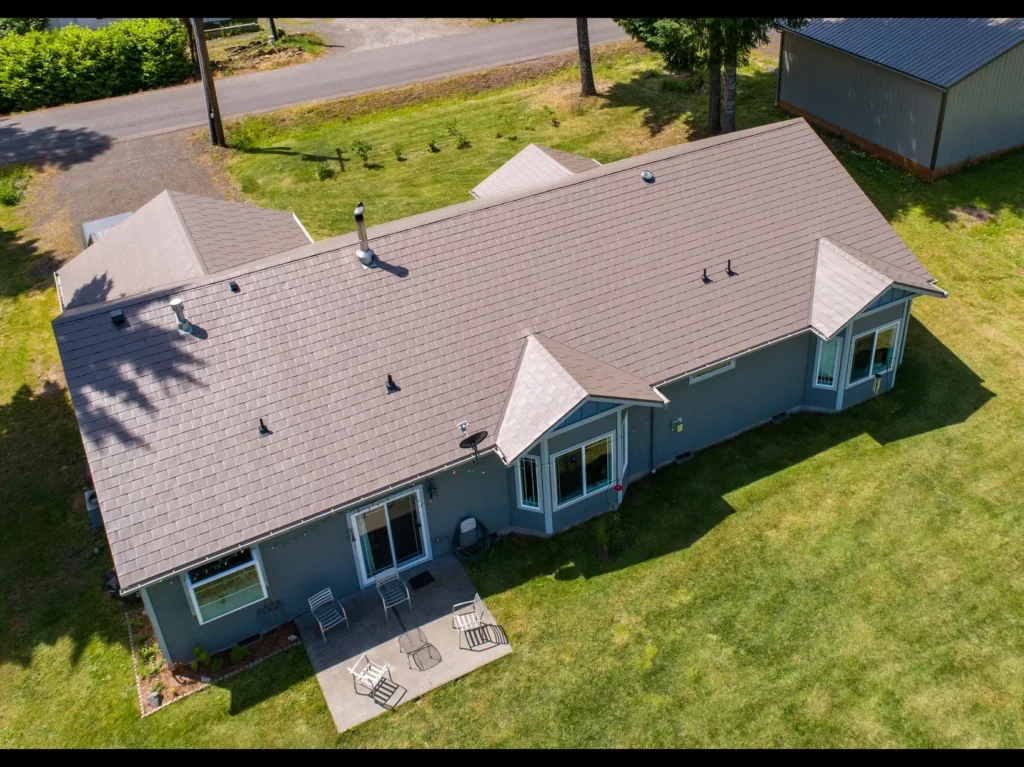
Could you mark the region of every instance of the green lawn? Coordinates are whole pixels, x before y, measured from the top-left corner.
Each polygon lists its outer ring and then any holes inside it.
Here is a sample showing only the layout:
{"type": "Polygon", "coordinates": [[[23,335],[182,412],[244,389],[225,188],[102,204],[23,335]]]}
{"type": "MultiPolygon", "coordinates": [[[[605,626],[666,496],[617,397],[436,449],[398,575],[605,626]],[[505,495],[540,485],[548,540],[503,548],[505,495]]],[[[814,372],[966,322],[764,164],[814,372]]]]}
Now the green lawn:
{"type": "MultiPolygon", "coordinates": [[[[835,417],[803,415],[749,433],[634,485],[617,518],[629,548],[607,563],[594,557],[594,545],[615,523],[608,515],[548,541],[503,541],[469,571],[516,648],[514,654],[345,734],[337,736],[303,651],[294,650],[140,722],[122,612],[98,587],[111,562],[101,536],[90,535],[81,498],[82,455],[48,322],[57,310],[51,281],[14,209],[0,207],[0,615],[0,745],[17,746],[856,746],[1024,746],[1024,707],[1024,470],[1024,153],[1018,152],[927,185],[862,154],[839,151],[843,163],[951,296],[946,301],[918,300],[895,392],[835,417]],[[996,214],[985,224],[967,226],[949,211],[969,206],[996,214]]],[[[232,171],[258,203],[295,210],[317,238],[347,230],[355,200],[366,201],[372,223],[466,199],[465,192],[529,140],[611,159],[682,139],[703,121],[703,107],[691,95],[662,90],[661,77],[640,77],[651,61],[635,59],[600,64],[599,75],[635,101],[572,113],[555,96],[571,92],[570,73],[486,96],[426,104],[317,127],[281,121],[240,156],[232,171]],[[406,163],[378,148],[379,171],[355,166],[321,183],[307,154],[361,137],[381,147],[400,139],[409,147],[406,163]],[[474,146],[428,154],[422,138],[455,115],[474,146]],[[534,122],[517,144],[493,138],[493,118],[500,110],[534,122]],[[558,129],[539,119],[545,102],[560,111],[558,129]]],[[[776,119],[773,76],[746,69],[741,85],[740,126],[776,119]]]]}

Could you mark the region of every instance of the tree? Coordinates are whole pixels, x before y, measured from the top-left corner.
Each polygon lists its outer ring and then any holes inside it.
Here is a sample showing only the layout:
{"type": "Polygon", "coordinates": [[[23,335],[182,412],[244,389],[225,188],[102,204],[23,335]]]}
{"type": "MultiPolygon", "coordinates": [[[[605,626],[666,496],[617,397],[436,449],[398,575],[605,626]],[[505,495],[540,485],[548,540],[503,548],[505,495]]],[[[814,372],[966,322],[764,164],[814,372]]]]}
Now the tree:
{"type": "Polygon", "coordinates": [[[185,28],[193,70],[192,75],[193,80],[198,79],[200,75],[199,55],[197,49],[195,37],[190,19],[186,17],[179,18],[185,28]]]}
{"type": "Polygon", "coordinates": [[[581,97],[597,96],[597,91],[594,80],[590,47],[589,38],[588,22],[586,18],[576,18],[577,28],[581,84],[581,97]]]}
{"type": "Polygon", "coordinates": [[[46,31],[49,26],[49,18],[11,17],[0,17],[0,39],[9,35],[19,35],[34,31],[46,31]]]}

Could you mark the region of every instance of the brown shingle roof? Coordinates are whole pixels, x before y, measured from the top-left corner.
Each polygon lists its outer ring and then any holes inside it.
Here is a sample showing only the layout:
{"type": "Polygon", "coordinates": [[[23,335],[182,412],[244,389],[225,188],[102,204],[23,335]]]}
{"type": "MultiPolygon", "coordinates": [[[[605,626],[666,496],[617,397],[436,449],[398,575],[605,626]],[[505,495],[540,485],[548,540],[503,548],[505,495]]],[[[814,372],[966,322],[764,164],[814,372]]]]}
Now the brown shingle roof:
{"type": "Polygon", "coordinates": [[[557,181],[569,176],[602,167],[596,160],[530,143],[469,192],[474,198],[482,198],[557,181]]]}
{"type": "Polygon", "coordinates": [[[541,187],[467,203],[369,229],[371,246],[390,269],[365,269],[356,261],[354,233],[320,242],[234,270],[241,293],[225,290],[226,273],[180,290],[120,302],[129,322],[113,327],[105,307],[72,309],[53,322],[61,357],[87,451],[120,581],[126,589],[461,460],[459,421],[491,432],[481,451],[491,449],[526,337],[539,333],[652,385],[794,333],[808,331],[818,239],[826,236],[926,281],[928,273],[803,119],[797,119],[653,152],[541,187]],[[167,302],[180,296],[204,337],[179,335],[167,302]],[[392,374],[402,391],[385,394],[386,375],[392,374]],[[640,180],[644,167],[656,174],[653,185],[640,180]],[[274,433],[257,436],[260,416],[274,433]],[[727,257],[738,276],[724,275],[727,257]],[[700,280],[704,267],[714,282],[700,280]]]}
{"type": "Polygon", "coordinates": [[[66,308],[143,293],[152,289],[173,284],[184,285],[205,276],[312,242],[292,213],[202,197],[166,190],[57,271],[62,305],[66,308]]]}
{"type": "Polygon", "coordinates": [[[570,412],[588,396],[662,405],[665,401],[647,382],[609,364],[545,337],[530,334],[526,341],[504,410],[495,443],[506,465],[513,462],[549,429],[570,412]]]}

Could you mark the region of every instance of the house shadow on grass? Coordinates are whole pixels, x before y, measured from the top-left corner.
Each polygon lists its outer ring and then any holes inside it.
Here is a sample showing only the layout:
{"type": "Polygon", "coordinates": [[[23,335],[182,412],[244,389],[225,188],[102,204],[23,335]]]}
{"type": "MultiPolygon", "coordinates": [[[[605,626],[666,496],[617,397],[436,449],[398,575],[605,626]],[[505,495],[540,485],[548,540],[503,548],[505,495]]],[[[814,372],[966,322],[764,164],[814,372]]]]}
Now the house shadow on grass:
{"type": "Polygon", "coordinates": [[[605,514],[545,541],[516,535],[501,542],[483,560],[466,564],[484,599],[541,576],[562,580],[595,577],[689,548],[736,511],[726,500],[726,495],[866,434],[882,445],[963,423],[995,396],[965,363],[918,321],[911,319],[905,362],[899,369],[895,389],[839,414],[797,414],[777,425],[767,424],[699,452],[687,463],[662,467],[655,474],[632,483],[618,514],[618,525],[605,514]],[[629,544],[625,551],[604,561],[597,557],[597,549],[620,536],[629,544]]]}
{"type": "Polygon", "coordinates": [[[229,714],[233,716],[241,713],[296,686],[304,681],[314,677],[314,671],[302,646],[299,642],[281,653],[266,660],[227,679],[215,683],[216,687],[227,690],[231,696],[229,714]]]}
{"type": "Polygon", "coordinates": [[[85,506],[86,467],[76,421],[63,387],[48,381],[39,393],[23,385],[6,404],[0,405],[0,616],[0,662],[29,667],[38,651],[69,641],[71,665],[77,666],[87,645],[95,643],[128,645],[123,604],[103,591],[103,575],[113,567],[102,532],[91,530],[85,506]]]}

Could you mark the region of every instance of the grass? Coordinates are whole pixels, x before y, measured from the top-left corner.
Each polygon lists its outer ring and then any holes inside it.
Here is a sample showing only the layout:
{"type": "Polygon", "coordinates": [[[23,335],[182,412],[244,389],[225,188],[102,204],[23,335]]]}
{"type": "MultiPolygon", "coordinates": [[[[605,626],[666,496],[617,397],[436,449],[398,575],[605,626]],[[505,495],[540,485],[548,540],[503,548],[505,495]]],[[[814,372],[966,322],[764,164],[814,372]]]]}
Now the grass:
{"type": "MultiPolygon", "coordinates": [[[[516,648],[513,654],[340,736],[335,732],[305,654],[297,649],[139,721],[122,609],[98,588],[110,561],[101,537],[90,533],[81,496],[83,469],[80,442],[60,378],[49,321],[58,308],[48,274],[16,207],[0,209],[0,616],[0,746],[436,746],[1022,746],[1024,710],[1024,578],[1020,555],[1024,540],[1024,255],[1024,152],[1014,153],[928,184],[838,144],[840,160],[950,295],[949,300],[917,300],[905,358],[894,392],[835,417],[804,415],[744,435],[633,485],[619,516],[627,548],[606,562],[595,557],[595,546],[619,537],[606,516],[548,541],[503,540],[469,572],[516,648]],[[971,227],[950,211],[969,207],[995,214],[991,221],[971,227]]],[[[330,181],[314,181],[315,162],[279,152],[245,152],[233,170],[259,202],[294,210],[320,237],[346,229],[354,199],[371,199],[366,185],[394,186],[412,164],[460,186],[420,179],[418,195],[369,206],[377,221],[456,200],[514,150],[483,132],[497,110],[533,115],[569,81],[556,76],[495,94],[395,110],[319,128],[281,120],[254,147],[311,149],[330,136],[371,140],[383,169],[348,168],[330,181]],[[474,146],[462,152],[445,145],[436,168],[407,135],[429,130],[455,115],[474,146]],[[397,164],[385,148],[398,140],[407,146],[408,161],[397,164]]],[[[652,99],[647,105],[596,107],[554,129],[536,125],[539,141],[610,159],[694,132],[702,119],[700,101],[660,104],[658,76],[640,76],[652,65],[640,60],[609,65],[601,75],[652,99]]],[[[740,97],[760,92],[761,103],[741,102],[741,125],[771,118],[772,89],[748,71],[740,97]]]]}

